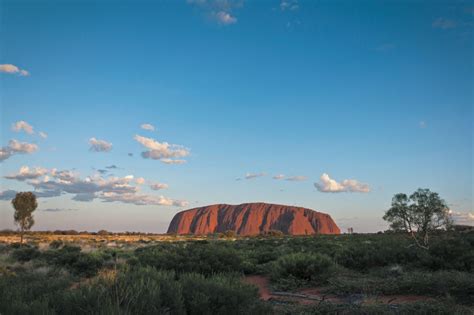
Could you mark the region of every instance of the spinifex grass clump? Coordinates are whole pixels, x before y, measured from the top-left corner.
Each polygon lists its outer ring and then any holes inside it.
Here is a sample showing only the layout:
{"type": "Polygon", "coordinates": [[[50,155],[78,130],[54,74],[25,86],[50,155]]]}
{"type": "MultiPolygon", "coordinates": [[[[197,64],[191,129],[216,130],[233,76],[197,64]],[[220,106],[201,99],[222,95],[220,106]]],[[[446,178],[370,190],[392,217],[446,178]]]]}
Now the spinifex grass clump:
{"type": "Polygon", "coordinates": [[[334,273],[336,270],[336,266],[330,257],[323,254],[311,253],[296,253],[292,254],[286,255],[278,259],[272,264],[271,275],[272,280],[276,282],[281,288],[288,288],[309,285],[316,285],[325,283],[334,273]]]}

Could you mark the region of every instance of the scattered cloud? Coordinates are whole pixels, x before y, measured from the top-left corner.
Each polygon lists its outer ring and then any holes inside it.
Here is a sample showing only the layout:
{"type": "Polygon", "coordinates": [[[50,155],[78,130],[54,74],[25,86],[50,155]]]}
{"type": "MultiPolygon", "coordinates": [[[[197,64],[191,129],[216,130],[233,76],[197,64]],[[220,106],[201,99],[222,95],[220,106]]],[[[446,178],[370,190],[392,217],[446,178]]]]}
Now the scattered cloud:
{"type": "Polygon", "coordinates": [[[200,9],[205,12],[209,19],[221,25],[229,25],[237,23],[238,20],[234,13],[235,10],[243,6],[243,0],[188,0],[187,3],[196,7],[200,9]]]}
{"type": "Polygon", "coordinates": [[[419,123],[419,127],[423,129],[427,127],[427,123],[424,121],[420,121],[419,123]]]}
{"type": "Polygon", "coordinates": [[[4,73],[13,74],[20,76],[29,76],[30,74],[27,70],[21,69],[19,67],[12,64],[0,64],[0,73],[4,73]]]}
{"type": "Polygon", "coordinates": [[[228,25],[237,23],[237,18],[233,16],[229,13],[224,11],[220,11],[216,13],[215,14],[215,18],[218,22],[220,24],[224,25],[228,25]]]}
{"type": "Polygon", "coordinates": [[[107,166],[104,168],[109,169],[118,169],[119,167],[114,164],[107,166]]]}
{"type": "Polygon", "coordinates": [[[128,153],[129,158],[130,157],[133,157],[133,153],[128,153]]]}
{"type": "Polygon", "coordinates": [[[287,10],[291,11],[295,11],[299,9],[299,5],[298,0],[282,0],[280,3],[280,7],[281,11],[287,11],[287,10]]]}
{"type": "Polygon", "coordinates": [[[447,29],[451,29],[457,27],[457,22],[453,20],[441,17],[440,17],[433,21],[432,26],[433,28],[437,28],[445,30],[447,29]]]}
{"type": "Polygon", "coordinates": [[[0,191],[0,200],[13,200],[11,199],[15,198],[17,192],[13,190],[7,190],[3,191],[0,191]]]}
{"type": "Polygon", "coordinates": [[[8,149],[9,148],[12,152],[17,153],[19,153],[30,154],[38,150],[38,146],[35,144],[25,142],[21,142],[14,139],[13,139],[9,141],[8,149]]]}
{"type": "Polygon", "coordinates": [[[38,150],[38,146],[35,144],[25,142],[21,142],[14,139],[10,140],[8,145],[1,148],[0,149],[0,162],[1,162],[9,158],[13,155],[18,154],[30,154],[35,152],[38,150]]]}
{"type": "Polygon", "coordinates": [[[99,140],[94,137],[89,139],[90,149],[88,150],[95,152],[107,152],[111,151],[112,147],[112,143],[108,142],[104,140],[99,140]]]}
{"type": "Polygon", "coordinates": [[[148,149],[148,150],[141,153],[141,156],[146,159],[160,160],[162,162],[166,164],[182,164],[187,162],[181,158],[189,156],[190,150],[180,145],[170,144],[166,142],[159,142],[154,139],[136,135],[134,139],[148,149]]]}
{"type": "Polygon", "coordinates": [[[285,175],[281,174],[279,174],[272,177],[272,178],[276,180],[281,180],[285,178],[285,175]]]}
{"type": "Polygon", "coordinates": [[[166,164],[177,164],[177,165],[181,164],[185,164],[187,162],[186,160],[178,159],[175,160],[167,158],[163,158],[165,159],[161,159],[161,163],[162,162],[166,164]]]}
{"type": "Polygon", "coordinates": [[[464,225],[469,225],[474,226],[474,213],[472,212],[464,212],[454,211],[450,210],[450,214],[455,224],[464,225]]]}
{"type": "Polygon", "coordinates": [[[169,187],[169,185],[168,184],[160,183],[153,183],[155,184],[151,184],[150,187],[153,190],[157,190],[168,189],[169,187]]]}
{"type": "Polygon", "coordinates": [[[145,178],[141,177],[137,178],[136,177],[135,182],[136,184],[141,185],[145,183],[146,182],[145,178]]]}
{"type": "Polygon", "coordinates": [[[42,131],[41,131],[38,133],[40,137],[44,139],[48,138],[48,134],[42,131]]]}
{"type": "Polygon", "coordinates": [[[24,121],[19,121],[13,124],[12,125],[12,130],[16,132],[20,132],[23,131],[27,133],[28,134],[34,134],[33,126],[24,121]]]}
{"type": "Polygon", "coordinates": [[[306,181],[308,178],[305,176],[291,176],[293,177],[289,177],[284,180],[291,181],[306,181]]]}
{"type": "Polygon", "coordinates": [[[129,193],[125,194],[119,194],[112,192],[108,193],[104,193],[102,196],[102,200],[105,202],[119,202],[132,204],[137,205],[156,205],[169,206],[184,207],[188,205],[188,202],[185,201],[175,200],[161,196],[157,196],[138,194],[133,194],[129,193]]]}
{"type": "Polygon", "coordinates": [[[264,173],[247,173],[244,178],[247,179],[252,179],[265,176],[267,175],[264,173]]]}
{"type": "MultiPolygon", "coordinates": [[[[69,170],[64,170],[37,168],[22,167],[19,173],[6,177],[13,180],[24,181],[33,187],[38,198],[56,197],[65,194],[73,194],[72,201],[89,202],[96,199],[106,202],[119,202],[140,205],[150,205],[183,206],[188,205],[186,201],[172,199],[160,196],[140,194],[140,185],[146,182],[144,178],[136,178],[132,175],[128,175],[124,177],[109,177],[105,178],[96,173],[95,175],[81,178],[79,173],[69,170]]],[[[10,190],[0,193],[0,200],[9,200],[16,192],[10,190]]],[[[167,188],[167,186],[161,186],[161,190],[167,188]]]]}
{"type": "Polygon", "coordinates": [[[48,170],[44,168],[39,167],[33,168],[30,169],[28,166],[22,166],[18,172],[18,173],[5,176],[3,176],[7,179],[11,179],[21,181],[23,181],[31,179],[35,179],[40,177],[43,176],[48,173],[48,170]]]}
{"type": "Polygon", "coordinates": [[[41,209],[41,211],[50,212],[59,212],[74,211],[78,211],[78,209],[64,208],[47,208],[45,209],[41,209]]]}
{"type": "Polygon", "coordinates": [[[336,180],[330,178],[329,174],[323,173],[320,178],[320,182],[314,184],[318,191],[323,192],[335,193],[344,192],[355,192],[366,193],[370,192],[370,188],[368,184],[361,183],[356,180],[352,179],[346,179],[341,182],[337,182],[336,180]]]}
{"type": "Polygon", "coordinates": [[[150,131],[155,131],[155,127],[153,125],[146,123],[145,123],[140,126],[141,128],[142,129],[150,131]]]}

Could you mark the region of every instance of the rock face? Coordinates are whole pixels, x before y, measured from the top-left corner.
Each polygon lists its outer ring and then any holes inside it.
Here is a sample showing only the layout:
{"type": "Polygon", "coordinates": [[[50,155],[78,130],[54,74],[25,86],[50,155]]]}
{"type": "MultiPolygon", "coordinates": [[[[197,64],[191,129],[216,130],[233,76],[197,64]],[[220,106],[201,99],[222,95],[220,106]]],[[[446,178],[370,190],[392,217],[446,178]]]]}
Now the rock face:
{"type": "Polygon", "coordinates": [[[247,204],[235,205],[219,204],[196,208],[177,213],[172,220],[168,229],[168,233],[187,234],[207,234],[232,230],[241,235],[256,235],[274,230],[280,231],[285,234],[296,235],[327,234],[340,234],[340,230],[329,215],[305,208],[272,204],[260,203],[245,203],[247,204]]]}

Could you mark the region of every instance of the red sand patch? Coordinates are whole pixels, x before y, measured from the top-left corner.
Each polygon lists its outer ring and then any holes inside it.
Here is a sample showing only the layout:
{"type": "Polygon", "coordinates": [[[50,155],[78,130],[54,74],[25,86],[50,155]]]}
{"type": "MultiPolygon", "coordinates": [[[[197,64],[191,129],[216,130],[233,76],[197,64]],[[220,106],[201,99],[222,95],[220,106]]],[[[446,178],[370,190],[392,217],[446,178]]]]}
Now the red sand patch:
{"type": "MultiPolygon", "coordinates": [[[[267,277],[256,275],[244,277],[243,281],[258,287],[260,298],[266,301],[273,300],[285,302],[297,303],[303,305],[318,303],[322,301],[325,301],[336,304],[347,303],[347,297],[324,293],[324,288],[322,287],[305,288],[298,290],[295,292],[271,292],[269,285],[269,280],[267,277]]],[[[389,295],[387,296],[364,296],[361,302],[364,304],[401,304],[418,302],[423,301],[430,301],[435,300],[431,297],[411,295],[389,295]]]]}
{"type": "Polygon", "coordinates": [[[260,298],[265,301],[270,299],[272,296],[269,289],[269,282],[268,278],[261,276],[256,275],[252,276],[247,276],[244,278],[244,282],[251,284],[252,284],[258,287],[259,291],[260,298]]]}

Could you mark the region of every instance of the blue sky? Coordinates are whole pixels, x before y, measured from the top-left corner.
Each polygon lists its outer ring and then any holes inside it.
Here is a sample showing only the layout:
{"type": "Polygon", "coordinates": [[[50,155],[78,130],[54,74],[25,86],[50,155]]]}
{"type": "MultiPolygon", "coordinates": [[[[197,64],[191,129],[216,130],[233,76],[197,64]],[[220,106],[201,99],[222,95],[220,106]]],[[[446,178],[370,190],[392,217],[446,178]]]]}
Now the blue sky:
{"type": "Polygon", "coordinates": [[[36,215],[36,229],[60,229],[164,232],[173,215],[181,209],[210,204],[261,201],[303,206],[331,214],[340,227],[369,232],[387,229],[381,218],[395,192],[411,193],[419,187],[432,189],[445,198],[460,222],[473,222],[473,46],[474,4],[466,1],[255,1],[195,0],[191,1],[1,1],[0,43],[1,141],[3,160],[0,164],[0,228],[14,228],[9,198],[13,191],[36,190],[41,197],[36,215]],[[142,124],[151,124],[156,130],[141,129],[142,124]]]}

